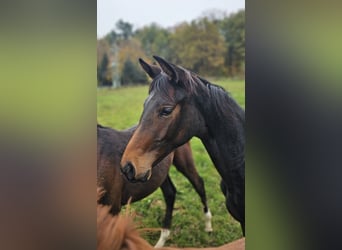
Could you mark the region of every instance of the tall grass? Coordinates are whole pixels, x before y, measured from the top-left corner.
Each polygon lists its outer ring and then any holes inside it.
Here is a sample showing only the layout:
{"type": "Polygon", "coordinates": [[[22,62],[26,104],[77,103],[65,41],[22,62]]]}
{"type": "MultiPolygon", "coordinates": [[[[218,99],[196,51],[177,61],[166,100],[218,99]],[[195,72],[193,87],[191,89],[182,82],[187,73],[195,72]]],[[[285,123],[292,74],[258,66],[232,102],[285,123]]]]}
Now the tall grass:
{"type": "MultiPolygon", "coordinates": [[[[191,142],[195,163],[199,173],[204,179],[207,195],[209,207],[212,213],[213,232],[211,234],[204,232],[204,219],[202,205],[199,197],[187,179],[172,166],[170,173],[173,182],[177,190],[177,194],[176,199],[170,238],[165,245],[184,247],[192,246],[196,247],[215,246],[221,245],[241,237],[242,235],[239,223],[236,222],[226,210],[224,197],[221,192],[219,184],[221,179],[212,163],[201,142],[198,138],[193,138],[191,142]]],[[[97,119],[100,124],[122,130],[137,124],[142,111],[144,101],[147,96],[148,86],[144,85],[117,89],[98,89],[97,96],[97,119]]],[[[136,215],[135,220],[139,227],[144,228],[156,228],[160,227],[165,211],[165,203],[163,199],[162,193],[159,188],[156,192],[144,199],[131,205],[131,209],[136,215]]],[[[240,105],[244,108],[245,94],[245,86],[243,81],[235,81],[227,79],[210,79],[212,82],[225,88],[240,105]]],[[[152,231],[143,235],[151,244],[155,244],[159,237],[159,232],[152,231]]]]}

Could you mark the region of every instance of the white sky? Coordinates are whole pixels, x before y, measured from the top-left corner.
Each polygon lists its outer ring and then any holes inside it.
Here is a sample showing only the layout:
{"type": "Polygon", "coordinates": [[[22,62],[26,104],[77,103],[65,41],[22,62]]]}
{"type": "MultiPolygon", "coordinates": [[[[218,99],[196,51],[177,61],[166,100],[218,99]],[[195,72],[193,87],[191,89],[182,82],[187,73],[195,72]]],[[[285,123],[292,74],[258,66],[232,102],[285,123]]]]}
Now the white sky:
{"type": "Polygon", "coordinates": [[[245,0],[97,0],[97,36],[102,37],[115,27],[116,22],[121,19],[134,25],[134,29],[150,24],[153,22],[157,23],[163,27],[171,27],[183,21],[191,21],[199,17],[206,11],[216,9],[228,12],[228,14],[245,8],[245,0]]]}

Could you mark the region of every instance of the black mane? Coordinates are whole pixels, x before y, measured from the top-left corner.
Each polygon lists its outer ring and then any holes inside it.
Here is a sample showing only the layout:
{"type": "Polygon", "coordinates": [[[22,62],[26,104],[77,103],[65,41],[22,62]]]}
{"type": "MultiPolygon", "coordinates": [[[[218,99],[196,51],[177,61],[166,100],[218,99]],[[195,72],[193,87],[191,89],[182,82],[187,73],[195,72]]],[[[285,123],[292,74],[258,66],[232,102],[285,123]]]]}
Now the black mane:
{"type": "Polygon", "coordinates": [[[104,126],[97,123],[97,128],[108,128],[104,126]]]}

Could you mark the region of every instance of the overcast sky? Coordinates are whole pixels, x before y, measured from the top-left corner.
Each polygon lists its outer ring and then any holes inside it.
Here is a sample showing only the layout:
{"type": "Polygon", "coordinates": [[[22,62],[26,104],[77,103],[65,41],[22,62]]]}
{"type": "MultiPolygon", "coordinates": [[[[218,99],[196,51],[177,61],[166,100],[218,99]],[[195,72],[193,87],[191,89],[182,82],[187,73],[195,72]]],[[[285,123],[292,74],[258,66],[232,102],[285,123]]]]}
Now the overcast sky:
{"type": "Polygon", "coordinates": [[[159,24],[163,27],[171,27],[183,21],[191,21],[199,17],[206,11],[216,9],[230,13],[245,8],[245,0],[97,0],[97,36],[102,37],[115,27],[115,23],[120,19],[133,24],[135,29],[154,22],[159,24]]]}

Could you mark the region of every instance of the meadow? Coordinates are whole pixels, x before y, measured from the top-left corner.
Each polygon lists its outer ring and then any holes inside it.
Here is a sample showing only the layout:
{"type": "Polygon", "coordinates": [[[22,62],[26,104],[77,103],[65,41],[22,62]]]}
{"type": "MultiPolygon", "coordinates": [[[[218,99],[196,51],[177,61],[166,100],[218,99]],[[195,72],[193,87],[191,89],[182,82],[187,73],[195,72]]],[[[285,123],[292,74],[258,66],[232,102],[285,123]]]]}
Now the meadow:
{"type": "MultiPolygon", "coordinates": [[[[186,178],[173,167],[171,167],[170,174],[177,191],[170,237],[165,246],[172,246],[187,247],[192,246],[197,247],[218,246],[242,237],[240,226],[231,216],[226,210],[224,197],[220,190],[220,178],[207,153],[201,142],[198,138],[192,138],[191,144],[196,167],[200,175],[204,180],[209,207],[213,216],[212,220],[213,232],[209,233],[204,231],[204,216],[201,202],[199,197],[192,186],[186,178]]],[[[148,85],[142,85],[140,86],[124,87],[116,89],[102,88],[97,90],[97,120],[99,124],[121,130],[128,128],[138,123],[140,115],[142,111],[144,101],[148,93],[148,85]]],[[[135,221],[138,228],[160,228],[161,223],[165,212],[165,204],[160,188],[156,192],[142,200],[135,203],[131,204],[130,210],[135,216],[135,221]]],[[[221,79],[208,79],[212,82],[225,88],[240,105],[245,109],[245,83],[241,80],[221,79]]],[[[153,245],[154,245],[159,238],[159,231],[151,230],[149,231],[142,231],[142,236],[153,245]]]]}

